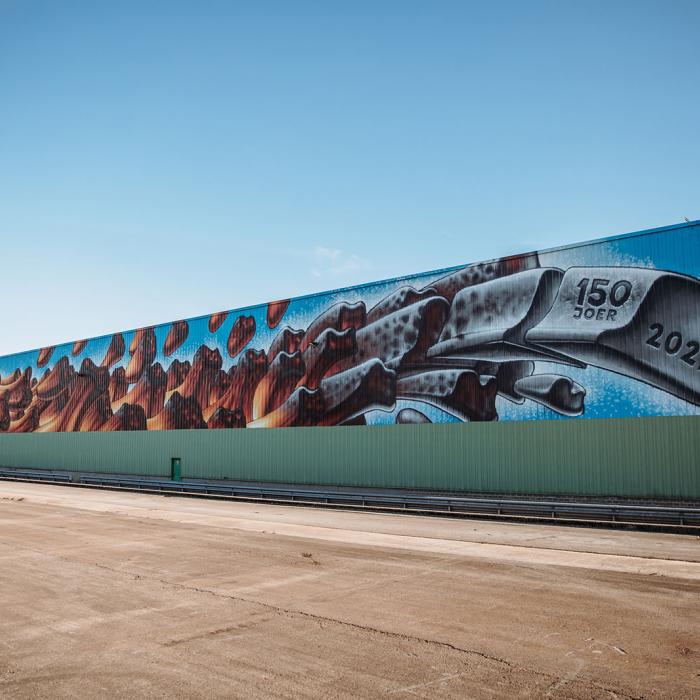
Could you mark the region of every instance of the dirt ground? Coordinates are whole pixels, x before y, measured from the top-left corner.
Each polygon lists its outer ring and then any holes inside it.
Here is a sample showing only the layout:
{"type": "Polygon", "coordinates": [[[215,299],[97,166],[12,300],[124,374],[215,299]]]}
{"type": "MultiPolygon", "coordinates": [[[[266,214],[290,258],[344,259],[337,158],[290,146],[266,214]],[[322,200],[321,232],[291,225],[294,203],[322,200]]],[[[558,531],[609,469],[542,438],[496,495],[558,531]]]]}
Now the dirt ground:
{"type": "Polygon", "coordinates": [[[0,697],[211,697],[580,698],[700,698],[700,537],[403,516],[212,501],[5,482],[0,482],[0,697]]]}

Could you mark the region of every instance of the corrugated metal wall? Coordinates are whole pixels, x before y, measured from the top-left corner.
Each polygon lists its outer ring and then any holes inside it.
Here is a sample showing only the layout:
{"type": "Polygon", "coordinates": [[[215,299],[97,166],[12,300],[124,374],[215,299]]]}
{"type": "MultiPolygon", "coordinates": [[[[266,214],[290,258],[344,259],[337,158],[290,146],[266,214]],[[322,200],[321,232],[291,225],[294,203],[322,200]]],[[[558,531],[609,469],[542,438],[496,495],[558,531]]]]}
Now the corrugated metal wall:
{"type": "Polygon", "coordinates": [[[181,457],[184,477],[438,490],[672,498],[700,498],[700,417],[664,417],[639,419],[449,424],[439,425],[329,428],[281,429],[270,431],[178,431],[80,434],[0,435],[1,465],[86,471],[169,476],[171,457],[181,457]]]}
{"type": "Polygon", "coordinates": [[[171,457],[181,457],[184,476],[285,482],[453,490],[699,498],[698,422],[700,415],[700,222],[691,223],[287,300],[0,357],[0,465],[168,476],[171,457]]]}
{"type": "Polygon", "coordinates": [[[559,249],[531,253],[168,323],[0,358],[0,432],[21,433],[146,430],[262,428],[468,421],[520,421],[664,415],[698,415],[700,405],[700,225],[692,223],[559,249]]]}

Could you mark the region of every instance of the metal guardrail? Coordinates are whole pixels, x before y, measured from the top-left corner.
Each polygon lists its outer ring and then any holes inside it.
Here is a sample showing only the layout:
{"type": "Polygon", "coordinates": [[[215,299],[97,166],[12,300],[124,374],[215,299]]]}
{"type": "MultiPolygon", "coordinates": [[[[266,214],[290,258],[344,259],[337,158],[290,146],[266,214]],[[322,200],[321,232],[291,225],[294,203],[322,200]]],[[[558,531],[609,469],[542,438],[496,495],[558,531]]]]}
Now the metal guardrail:
{"type": "Polygon", "coordinates": [[[47,471],[0,468],[0,479],[50,483],[74,486],[123,490],[161,494],[300,505],[438,515],[491,518],[616,526],[650,527],[662,529],[680,529],[691,532],[700,531],[700,507],[670,506],[651,504],[640,505],[636,504],[543,500],[484,496],[470,497],[406,493],[387,493],[364,491],[340,491],[329,489],[295,488],[255,485],[227,484],[199,481],[173,481],[113,475],[92,475],[47,471]]]}
{"type": "Polygon", "coordinates": [[[63,472],[55,472],[51,471],[8,468],[0,468],[0,479],[11,480],[44,481],[50,481],[54,482],[67,483],[72,481],[71,475],[63,472]]]}

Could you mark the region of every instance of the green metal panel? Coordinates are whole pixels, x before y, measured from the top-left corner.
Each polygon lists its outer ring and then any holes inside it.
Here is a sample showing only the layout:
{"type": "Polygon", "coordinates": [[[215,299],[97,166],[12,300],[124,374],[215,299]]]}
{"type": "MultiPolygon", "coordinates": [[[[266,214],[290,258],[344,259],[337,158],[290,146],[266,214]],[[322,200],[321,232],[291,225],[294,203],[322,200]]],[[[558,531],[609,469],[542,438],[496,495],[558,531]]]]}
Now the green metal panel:
{"type": "Polygon", "coordinates": [[[678,498],[700,498],[700,416],[427,425],[361,426],[337,428],[296,428],[268,430],[180,430],[153,432],[10,434],[0,435],[0,465],[170,477],[172,455],[181,457],[182,477],[435,490],[678,498]]]}

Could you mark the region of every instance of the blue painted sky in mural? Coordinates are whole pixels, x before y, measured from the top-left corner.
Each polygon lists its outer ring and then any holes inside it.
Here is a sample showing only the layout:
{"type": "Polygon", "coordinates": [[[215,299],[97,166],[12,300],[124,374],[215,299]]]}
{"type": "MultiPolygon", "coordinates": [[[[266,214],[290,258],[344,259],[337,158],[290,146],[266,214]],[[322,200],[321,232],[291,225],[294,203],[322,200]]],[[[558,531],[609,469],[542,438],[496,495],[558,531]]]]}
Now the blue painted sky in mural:
{"type": "Polygon", "coordinates": [[[0,1],[0,238],[3,264],[1,353],[278,298],[632,230],[698,218],[700,141],[697,137],[700,5],[696,2],[581,3],[519,2],[248,3],[32,2],[0,1]]]}

